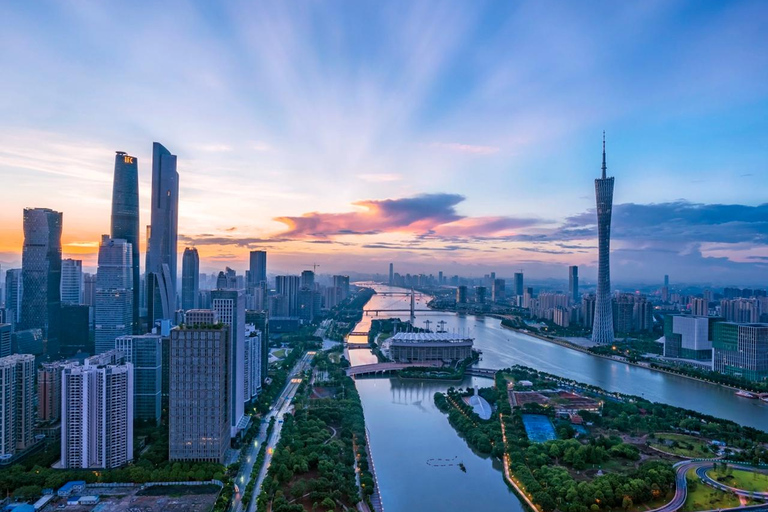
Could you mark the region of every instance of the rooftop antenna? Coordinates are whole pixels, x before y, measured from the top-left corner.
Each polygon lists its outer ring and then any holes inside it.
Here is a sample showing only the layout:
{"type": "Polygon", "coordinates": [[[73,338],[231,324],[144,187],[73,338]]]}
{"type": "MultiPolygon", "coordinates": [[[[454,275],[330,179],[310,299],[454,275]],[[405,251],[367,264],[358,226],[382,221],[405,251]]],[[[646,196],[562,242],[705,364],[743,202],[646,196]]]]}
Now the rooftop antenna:
{"type": "Polygon", "coordinates": [[[605,139],[605,131],[603,131],[603,142],[602,163],[602,179],[606,179],[606,173],[607,169],[606,162],[605,139]]]}

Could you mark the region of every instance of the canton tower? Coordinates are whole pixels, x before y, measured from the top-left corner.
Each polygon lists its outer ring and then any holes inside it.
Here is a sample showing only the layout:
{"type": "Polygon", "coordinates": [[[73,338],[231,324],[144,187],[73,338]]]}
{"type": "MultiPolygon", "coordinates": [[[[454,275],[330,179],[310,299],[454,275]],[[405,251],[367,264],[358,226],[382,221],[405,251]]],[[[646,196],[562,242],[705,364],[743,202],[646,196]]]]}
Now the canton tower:
{"type": "Polygon", "coordinates": [[[614,178],[606,176],[605,134],[603,131],[602,177],[595,180],[596,206],[597,213],[599,258],[598,265],[598,278],[594,320],[592,337],[592,341],[600,345],[612,344],[614,340],[613,312],[610,281],[610,233],[614,182],[614,178]]]}

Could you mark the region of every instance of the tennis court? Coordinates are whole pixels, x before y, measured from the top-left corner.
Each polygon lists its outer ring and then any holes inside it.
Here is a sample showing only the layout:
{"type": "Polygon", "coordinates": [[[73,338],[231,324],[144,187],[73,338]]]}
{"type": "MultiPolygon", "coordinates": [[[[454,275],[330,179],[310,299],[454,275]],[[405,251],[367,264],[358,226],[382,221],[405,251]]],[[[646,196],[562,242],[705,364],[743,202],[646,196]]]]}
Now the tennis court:
{"type": "Polygon", "coordinates": [[[547,416],[535,414],[523,414],[522,417],[525,429],[529,440],[538,443],[558,439],[554,428],[550,420],[547,416]]]}

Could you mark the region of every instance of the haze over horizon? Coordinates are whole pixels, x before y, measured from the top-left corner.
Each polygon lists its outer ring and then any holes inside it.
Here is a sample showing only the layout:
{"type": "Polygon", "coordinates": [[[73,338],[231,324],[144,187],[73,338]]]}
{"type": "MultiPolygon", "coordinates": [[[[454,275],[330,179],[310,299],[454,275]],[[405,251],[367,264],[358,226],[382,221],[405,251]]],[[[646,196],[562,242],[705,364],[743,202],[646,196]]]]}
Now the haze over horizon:
{"type": "Polygon", "coordinates": [[[169,6],[142,2],[125,8],[118,19],[100,3],[0,4],[0,62],[6,78],[0,85],[0,180],[5,188],[0,210],[0,266],[20,267],[23,207],[47,207],[64,212],[63,256],[80,258],[93,269],[101,233],[108,233],[115,150],[139,157],[141,226],[149,225],[151,143],[158,140],[177,156],[180,179],[179,246],[195,245],[201,253],[203,271],[245,267],[249,249],[268,249],[270,270],[296,273],[317,261],[320,272],[385,273],[390,260],[398,272],[509,276],[520,267],[532,278],[564,278],[567,265],[579,265],[582,278],[594,281],[597,258],[594,179],[600,174],[602,130],[607,132],[608,175],[616,177],[612,233],[612,275],[614,282],[660,282],[666,273],[675,281],[762,286],[768,279],[768,179],[768,53],[764,34],[768,13],[765,2],[690,3],[662,1],[632,4],[600,2],[584,6],[535,2],[518,4],[421,2],[290,4],[285,2],[217,5],[193,2],[169,6]]]}

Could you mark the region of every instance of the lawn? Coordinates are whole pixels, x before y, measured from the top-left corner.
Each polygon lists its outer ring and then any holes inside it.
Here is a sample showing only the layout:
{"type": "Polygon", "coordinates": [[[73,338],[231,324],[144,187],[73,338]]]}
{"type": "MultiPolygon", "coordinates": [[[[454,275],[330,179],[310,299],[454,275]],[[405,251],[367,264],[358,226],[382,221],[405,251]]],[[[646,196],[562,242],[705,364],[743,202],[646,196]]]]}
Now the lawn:
{"type": "Polygon", "coordinates": [[[707,472],[708,476],[728,486],[753,492],[768,492],[768,475],[761,473],[732,469],[732,475],[720,481],[715,471],[711,470],[707,472]]]}
{"type": "Polygon", "coordinates": [[[651,441],[653,447],[670,454],[680,456],[694,458],[710,458],[715,455],[709,449],[706,440],[684,434],[666,433],[656,434],[656,439],[651,441]],[[668,441],[668,443],[663,442],[668,441]]]}
{"type": "Polygon", "coordinates": [[[695,473],[695,469],[690,469],[687,474],[689,482],[688,489],[688,494],[681,512],[691,512],[703,510],[711,510],[736,507],[740,505],[740,501],[735,495],[714,489],[700,482],[695,473]],[[691,485],[691,480],[695,480],[695,484],[691,485]]]}
{"type": "Polygon", "coordinates": [[[279,349],[274,351],[270,354],[275,357],[280,359],[284,358],[287,354],[287,350],[285,349],[279,349]]]}

